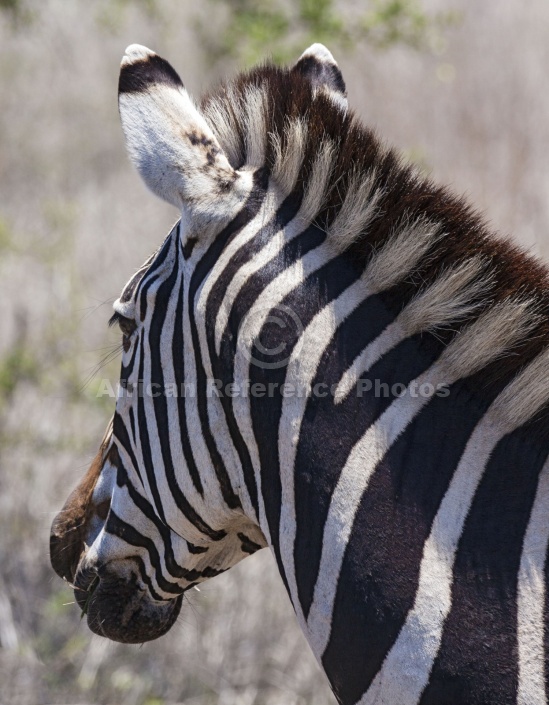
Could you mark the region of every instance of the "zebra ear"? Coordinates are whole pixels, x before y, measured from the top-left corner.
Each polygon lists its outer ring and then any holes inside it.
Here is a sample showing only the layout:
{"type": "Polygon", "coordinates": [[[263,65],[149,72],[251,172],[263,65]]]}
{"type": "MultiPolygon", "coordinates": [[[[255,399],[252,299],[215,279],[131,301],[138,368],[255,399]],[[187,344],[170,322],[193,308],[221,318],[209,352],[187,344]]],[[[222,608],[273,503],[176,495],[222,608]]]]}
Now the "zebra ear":
{"type": "Polygon", "coordinates": [[[192,101],[178,75],[169,63],[147,48],[136,44],[129,46],[122,60],[119,84],[119,109],[129,155],[148,187],[157,195],[187,213],[194,220],[202,214],[209,222],[227,212],[225,201],[241,200],[244,179],[232,168],[210,128],[192,101]]]}
{"type": "Polygon", "coordinates": [[[343,77],[338,65],[330,51],[322,44],[316,43],[306,49],[292,69],[292,71],[300,73],[308,78],[316,89],[326,92],[332,99],[336,103],[346,111],[348,105],[347,101],[346,86],[343,77]]]}

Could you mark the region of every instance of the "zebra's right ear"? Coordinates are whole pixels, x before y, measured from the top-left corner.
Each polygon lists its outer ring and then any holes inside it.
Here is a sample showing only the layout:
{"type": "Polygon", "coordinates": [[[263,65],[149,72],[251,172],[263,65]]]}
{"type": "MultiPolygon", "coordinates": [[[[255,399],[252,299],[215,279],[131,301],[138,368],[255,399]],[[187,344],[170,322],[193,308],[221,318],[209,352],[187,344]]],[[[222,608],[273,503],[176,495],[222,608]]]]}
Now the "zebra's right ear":
{"type": "Polygon", "coordinates": [[[229,217],[232,211],[246,196],[250,189],[248,174],[237,172],[233,169],[213,133],[191,99],[178,75],[169,63],[147,48],[139,45],[131,45],[122,60],[119,84],[119,109],[129,155],[148,187],[157,195],[180,209],[188,222],[196,226],[229,217]]]}
{"type": "Polygon", "coordinates": [[[340,69],[331,52],[323,45],[319,43],[315,43],[303,52],[297,63],[293,66],[292,71],[307,77],[313,85],[315,91],[323,91],[338,105],[344,110],[348,108],[346,86],[340,69]]]}

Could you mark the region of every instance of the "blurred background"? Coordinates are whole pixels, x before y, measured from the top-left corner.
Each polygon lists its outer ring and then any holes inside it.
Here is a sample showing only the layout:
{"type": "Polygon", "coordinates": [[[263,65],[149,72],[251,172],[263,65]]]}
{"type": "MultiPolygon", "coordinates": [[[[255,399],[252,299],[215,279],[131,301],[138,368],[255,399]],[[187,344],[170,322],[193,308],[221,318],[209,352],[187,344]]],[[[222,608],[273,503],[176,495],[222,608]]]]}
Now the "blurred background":
{"type": "Polygon", "coordinates": [[[193,593],[170,635],[141,647],[115,645],[90,635],[68,588],[51,571],[48,556],[48,533],[53,515],[83,474],[98,445],[115,402],[97,393],[103,379],[117,380],[119,333],[106,329],[112,302],[125,282],[163,238],[178,214],[147,192],[127,160],[117,113],[118,65],[126,45],[136,42],[150,46],[172,62],[195,97],[226,75],[271,55],[276,61],[293,61],[312,41],[324,41],[337,57],[346,79],[351,107],[421,168],[470,198],[502,235],[514,237],[527,249],[549,258],[549,4],[544,0],[362,0],[204,0],[200,3],[183,0],[0,0],[0,703],[9,705],[111,703],[134,705],[274,705],[335,704],[325,680],[299,630],[269,552],[265,550],[193,593]]]}

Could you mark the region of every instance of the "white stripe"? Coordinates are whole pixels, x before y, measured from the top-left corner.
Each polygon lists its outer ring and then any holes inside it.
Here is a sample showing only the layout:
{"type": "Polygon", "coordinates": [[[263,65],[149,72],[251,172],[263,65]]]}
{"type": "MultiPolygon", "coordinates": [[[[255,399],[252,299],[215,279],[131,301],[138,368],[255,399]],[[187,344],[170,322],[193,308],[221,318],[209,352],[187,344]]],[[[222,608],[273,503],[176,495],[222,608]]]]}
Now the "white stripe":
{"type": "MultiPolygon", "coordinates": [[[[369,428],[352,450],[335,488],[324,530],[321,560],[313,601],[308,619],[308,625],[312,634],[309,642],[320,659],[329,641],[334,601],[345,550],[350,537],[354,520],[361,498],[378,463],[397,438],[430,398],[417,393],[423,383],[430,383],[435,390],[441,384],[449,385],[485,366],[511,346],[515,339],[522,334],[526,325],[523,304],[505,303],[486,312],[461,332],[443,352],[436,364],[411,383],[403,396],[393,402],[373,426],[369,428]],[[508,326],[508,330],[500,330],[504,320],[508,326]]],[[[522,384],[532,374],[533,362],[499,395],[507,402],[508,395],[519,392],[522,384]]],[[[494,403],[494,415],[504,415],[508,403],[502,405],[498,398],[494,403]]]]}
{"type": "MultiPolygon", "coordinates": [[[[344,236],[349,225],[349,213],[342,208],[332,223],[325,242],[291,265],[267,285],[240,324],[235,360],[234,379],[241,384],[248,380],[251,354],[254,343],[271,311],[276,308],[289,293],[301,284],[307,277],[337,256],[348,243],[344,236]]],[[[379,291],[390,286],[408,273],[425,253],[437,235],[437,229],[429,222],[420,221],[412,223],[404,223],[401,230],[394,234],[387,244],[371,258],[363,276],[364,298],[368,293],[365,281],[370,285],[370,291],[379,291]]],[[[259,458],[256,440],[253,431],[249,399],[241,395],[233,400],[233,408],[242,436],[248,447],[254,468],[258,491],[260,510],[260,525],[268,538],[269,531],[263,510],[259,458]]],[[[327,176],[326,162],[332,148],[327,144],[325,157],[318,162],[318,178],[311,179],[313,183],[305,198],[310,213],[314,212],[321,191],[319,185],[327,176]]],[[[351,214],[353,228],[366,228],[375,214],[374,202],[366,200],[366,195],[362,194],[362,207],[358,214],[351,214]]],[[[299,604],[295,600],[294,607],[301,626],[305,628],[304,618],[299,604]]],[[[300,350],[304,339],[300,338],[296,343],[293,356],[302,358],[300,350]]],[[[328,338],[323,345],[330,343],[328,338]]]]}
{"type": "Polygon", "coordinates": [[[402,328],[398,319],[387,326],[378,337],[371,342],[366,347],[355,359],[347,370],[343,374],[336,388],[334,396],[334,400],[336,404],[343,402],[347,396],[351,393],[357,382],[364,374],[369,369],[384,355],[391,349],[395,347],[410,334],[402,328]]]}
{"type": "MultiPolygon", "coordinates": [[[[338,256],[344,243],[339,243],[330,238],[331,229],[326,241],[289,266],[267,285],[259,295],[252,308],[244,317],[239,328],[234,367],[234,379],[243,389],[250,376],[249,372],[252,349],[267,318],[289,293],[303,283],[307,277],[338,256]]],[[[240,395],[233,399],[234,412],[242,437],[248,448],[252,462],[258,490],[259,523],[270,545],[270,532],[265,514],[260,472],[259,452],[253,430],[249,400],[248,396],[240,395]]],[[[305,205],[294,220],[297,235],[303,226],[303,212],[309,213],[314,208],[319,196],[318,182],[328,177],[319,162],[319,177],[308,191],[304,200],[305,205]]],[[[365,209],[362,223],[364,228],[373,214],[372,209],[365,209]]],[[[303,616],[296,602],[295,607],[298,619],[304,628],[303,616]]],[[[296,342],[296,350],[301,350],[301,339],[296,342]]],[[[339,214],[333,223],[338,223],[341,219],[339,214]]],[[[223,313],[228,319],[229,311],[223,313]]],[[[206,299],[201,294],[201,302],[206,299]]],[[[327,154],[331,151],[327,145],[327,154]]]]}
{"type": "MultiPolygon", "coordinates": [[[[265,246],[235,272],[227,288],[217,314],[215,326],[215,344],[218,355],[220,351],[222,337],[226,329],[231,310],[239,293],[249,278],[269,262],[273,261],[280,253],[285,245],[299,235],[308,227],[320,208],[330,171],[332,155],[332,145],[325,143],[321,148],[318,156],[313,165],[308,184],[299,211],[287,225],[276,232],[265,246]]],[[[285,189],[278,194],[278,200],[273,200],[265,205],[266,212],[269,207],[274,215],[284,199],[295,186],[295,178],[285,183],[285,189]]],[[[203,295],[200,300],[205,300],[203,295]]]]}
{"type": "Polygon", "coordinates": [[[342,402],[365,371],[371,368],[384,352],[408,337],[425,330],[432,331],[439,327],[463,319],[474,311],[479,295],[492,285],[490,278],[485,276],[482,280],[474,281],[485,265],[481,257],[473,257],[452,270],[445,272],[430,286],[422,291],[411,300],[393,323],[387,327],[380,337],[365,348],[355,359],[351,365],[343,374],[335,393],[336,403],[342,402]]]}
{"type": "MultiPolygon", "coordinates": [[[[201,285],[196,296],[197,311],[203,312],[211,291],[233,256],[243,245],[252,240],[260,229],[264,227],[272,212],[276,211],[280,204],[280,199],[274,190],[269,187],[266,193],[262,204],[257,214],[223,249],[213,267],[201,285]]],[[[211,243],[204,243],[202,249],[199,241],[192,256],[193,268],[198,263],[200,255],[200,248],[203,254],[211,243]]],[[[199,325],[199,332],[204,333],[200,329],[204,327],[199,325]]],[[[190,271],[186,277],[193,275],[190,271]]]]}
{"type": "MultiPolygon", "coordinates": [[[[159,575],[174,586],[182,583],[182,579],[175,576],[167,567],[165,544],[155,524],[149,520],[133,502],[126,486],[121,487],[117,486],[111,500],[111,507],[118,517],[144,536],[151,538],[157,548],[160,561],[159,575]]],[[[94,549],[97,553],[98,557],[107,556],[109,561],[118,559],[123,560],[128,558],[128,546],[131,546],[131,554],[140,556],[144,560],[146,567],[146,573],[150,578],[157,593],[167,599],[173,599],[174,594],[163,590],[157,581],[157,570],[151,565],[150,554],[146,548],[128,544],[123,538],[108,532],[105,525],[94,545],[94,549]]],[[[180,565],[188,564],[190,554],[185,540],[175,534],[171,534],[171,543],[175,561],[180,565]]],[[[136,490],[142,497],[144,494],[136,490]]]]}
{"type": "Polygon", "coordinates": [[[216,351],[219,356],[222,338],[225,332],[232,308],[239,293],[251,276],[269,262],[275,259],[283,248],[286,242],[291,240],[301,232],[301,222],[295,219],[285,228],[280,228],[254,257],[240,267],[234,274],[226,290],[221,304],[218,310],[215,325],[215,341],[216,351]]]}
{"type": "MultiPolygon", "coordinates": [[[[183,450],[183,442],[182,433],[179,421],[179,405],[181,389],[175,389],[175,396],[166,396],[166,404],[168,420],[169,449],[177,482],[181,488],[185,488],[184,493],[187,500],[201,518],[205,521],[211,512],[210,497],[202,497],[196,488],[190,474],[183,450]]],[[[165,390],[176,387],[175,366],[181,366],[183,360],[174,360],[172,350],[175,327],[178,325],[183,326],[183,320],[176,321],[176,315],[182,274],[180,270],[168,302],[163,328],[160,337],[160,351],[165,390]]],[[[190,541],[199,544],[204,541],[204,534],[179,510],[180,520],[175,524],[170,524],[170,528],[190,541]]],[[[155,474],[158,475],[162,467],[155,459],[155,474]]],[[[166,492],[172,495],[167,478],[165,480],[166,492]]],[[[215,498],[219,501],[221,497],[219,490],[215,498]]],[[[162,460],[162,455],[153,457],[162,460]]],[[[163,493],[161,502],[165,502],[163,493]]],[[[201,463],[196,463],[199,468],[201,463]]]]}
{"type": "MultiPolygon", "coordinates": [[[[190,445],[200,476],[204,490],[203,503],[200,508],[201,517],[214,529],[225,529],[227,518],[220,510],[226,506],[219,483],[203,433],[197,402],[197,392],[185,397],[185,411],[190,445]]],[[[185,381],[197,384],[196,357],[200,351],[194,350],[190,342],[192,338],[189,313],[189,289],[191,277],[184,275],[183,314],[183,340],[188,341],[184,346],[184,359],[185,381]]],[[[230,509],[226,511],[230,515],[230,509]]]]}
{"type": "MultiPolygon", "coordinates": [[[[136,433],[136,444],[139,448],[139,460],[142,478],[147,497],[159,517],[163,511],[167,522],[172,522],[176,527],[180,512],[167,485],[163,461],[160,446],[158,439],[157,422],[152,399],[145,385],[143,391],[135,390],[132,394],[130,401],[134,406],[136,433]],[[155,458],[154,476],[161,506],[159,507],[152,491],[144,461],[144,445],[140,430],[139,411],[140,400],[141,401],[145,418],[145,424],[149,442],[151,458],[155,458]]],[[[138,352],[143,356],[143,384],[151,380],[151,357],[149,339],[149,333],[158,290],[165,280],[166,276],[162,276],[147,290],[147,300],[146,317],[143,323],[142,349],[138,352]]],[[[136,367],[139,375],[140,360],[136,359],[136,367]]]]}
{"type": "MultiPolygon", "coordinates": [[[[222,493],[202,432],[195,394],[185,399],[185,407],[189,432],[189,438],[194,456],[201,471],[201,478],[204,490],[204,497],[195,496],[197,513],[214,529],[221,529],[224,525],[224,518],[218,510],[224,505],[222,493]]],[[[145,387],[142,399],[149,440],[151,456],[154,460],[154,476],[167,524],[177,532],[191,532],[197,542],[204,539],[204,535],[197,530],[190,522],[182,526],[183,515],[175,501],[168,483],[159,439],[154,400],[145,387]]],[[[148,334],[151,325],[158,290],[170,275],[174,265],[174,248],[178,246],[178,242],[175,238],[170,246],[172,249],[162,266],[161,273],[147,293],[147,302],[146,319],[143,323],[143,328],[147,333],[143,338],[144,354],[143,381],[150,381],[152,376],[151,363],[151,354],[148,334]]],[[[140,448],[142,475],[149,500],[160,516],[152,494],[147,475],[144,469],[142,443],[139,433],[139,427],[137,410],[138,400],[135,394],[135,405],[138,441],[140,448]]],[[[185,346],[185,363],[186,379],[196,380],[194,353],[191,346],[185,346]]],[[[190,340],[191,336],[188,312],[188,307],[184,305],[184,339],[190,340]]],[[[188,301],[189,278],[184,278],[184,301],[188,301]]]]}
{"type": "MultiPolygon", "coordinates": [[[[265,287],[258,297],[253,307],[244,318],[239,329],[234,368],[234,380],[243,386],[249,377],[251,350],[271,310],[276,308],[286,296],[309,276],[337,255],[334,249],[323,243],[287,268],[265,287]]],[[[265,515],[260,470],[259,452],[253,430],[249,397],[244,395],[233,398],[233,409],[242,437],[248,448],[254,469],[257,487],[260,512],[260,526],[271,545],[270,533],[265,515]]]]}
{"type": "Polygon", "coordinates": [[[544,569],[549,540],[549,458],[541,471],[536,494],[524,540],[518,579],[518,640],[519,674],[517,705],[547,705],[545,677],[545,652],[544,643],[546,595],[544,569]]]}
{"type": "MultiPolygon", "coordinates": [[[[440,647],[445,620],[450,612],[454,562],[458,543],[475,493],[494,448],[501,439],[528,419],[523,416],[518,423],[510,418],[506,407],[512,406],[514,397],[540,363],[536,358],[528,367],[509,384],[492,404],[471,435],[434,520],[430,535],[425,544],[420,569],[419,583],[413,608],[409,612],[399,635],[370,688],[359,701],[359,705],[379,705],[397,702],[401,705],[416,705],[428,682],[433,663],[440,647]]],[[[530,415],[536,413],[538,407],[533,404],[530,415]]]]}
{"type": "Polygon", "coordinates": [[[425,544],[420,569],[419,583],[414,604],[398,637],[371,686],[358,703],[362,705],[416,705],[428,681],[432,666],[440,646],[444,623],[451,607],[451,591],[453,579],[453,568],[457,546],[476,490],[490,456],[496,445],[509,430],[494,425],[494,416],[488,413],[479,423],[470,438],[435,518],[430,535],[425,544]]]}
{"type": "MultiPolygon", "coordinates": [[[[329,641],[334,602],[345,551],[349,540],[360,501],[378,464],[393,443],[428,401],[429,397],[411,394],[409,386],[405,394],[394,401],[354,446],[342,471],[332,497],[327,519],[324,527],[321,560],[308,620],[309,641],[316,655],[320,660],[329,641]]],[[[448,375],[435,365],[414,381],[419,385],[424,382],[435,384],[448,382],[448,375]]]]}
{"type": "MultiPolygon", "coordinates": [[[[372,258],[360,279],[350,286],[334,301],[319,312],[308,325],[293,351],[287,370],[286,383],[293,384],[301,391],[309,388],[313,381],[322,355],[332,340],[337,327],[367,298],[393,283],[394,270],[383,265],[400,245],[402,233],[398,233],[372,258]]],[[[294,467],[301,426],[307,402],[307,395],[301,394],[284,397],[279,430],[279,451],[282,492],[280,529],[280,543],[281,557],[284,564],[290,595],[299,620],[306,625],[298,597],[295,571],[294,550],[296,531],[296,515],[294,501],[294,467]]],[[[378,359],[407,335],[398,324],[393,323],[365,350],[372,352],[361,359],[365,361],[378,359]]],[[[405,276],[428,246],[432,238],[431,229],[420,230],[404,263],[399,263],[397,278],[405,276]]]]}
{"type": "Polygon", "coordinates": [[[369,294],[362,278],[349,287],[334,301],[320,311],[307,327],[299,342],[295,347],[287,369],[285,383],[294,385],[301,393],[284,397],[280,422],[278,438],[281,485],[280,549],[281,557],[284,567],[291,599],[303,625],[305,623],[298,597],[294,557],[294,548],[296,533],[296,518],[294,486],[294,471],[295,459],[302,421],[308,400],[308,394],[304,394],[303,390],[308,389],[314,380],[320,359],[333,337],[337,328],[369,294]]]}
{"type": "MultiPolygon", "coordinates": [[[[199,352],[207,380],[214,380],[206,333],[206,313],[209,296],[213,287],[228,265],[232,257],[242,245],[250,241],[265,224],[268,214],[279,206],[280,202],[273,190],[269,189],[258,213],[223,250],[211,271],[201,284],[195,296],[195,315],[199,340],[199,352]]],[[[242,467],[236,450],[233,445],[227,424],[225,414],[220,401],[214,393],[208,396],[207,403],[209,423],[214,430],[218,449],[230,474],[234,487],[242,502],[243,509],[247,516],[261,522],[261,517],[257,517],[248,492],[242,467]],[[236,476],[231,471],[232,467],[236,471],[236,476]]],[[[188,288],[185,287],[185,308],[184,317],[188,320],[188,288]]],[[[186,367],[185,379],[196,382],[196,373],[190,374],[189,368],[186,367]]],[[[199,456],[195,456],[197,460],[197,467],[203,480],[205,475],[199,456]]],[[[193,272],[188,270],[184,275],[189,283],[193,272]]],[[[189,341],[190,329],[186,329],[184,335],[189,341]]],[[[192,260],[193,268],[199,260],[198,257],[192,260]]],[[[194,358],[191,369],[194,369],[194,358]]],[[[191,267],[190,261],[186,269],[191,267]]],[[[188,404],[196,404],[190,400],[188,404]]]]}

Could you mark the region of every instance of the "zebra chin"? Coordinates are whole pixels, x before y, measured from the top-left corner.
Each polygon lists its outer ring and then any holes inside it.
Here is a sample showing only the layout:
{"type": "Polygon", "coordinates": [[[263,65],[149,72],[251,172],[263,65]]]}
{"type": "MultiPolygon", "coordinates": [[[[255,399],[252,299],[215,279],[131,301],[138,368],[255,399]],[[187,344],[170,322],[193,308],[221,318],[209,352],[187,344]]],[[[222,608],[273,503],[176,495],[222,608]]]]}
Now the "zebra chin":
{"type": "Polygon", "coordinates": [[[152,599],[147,590],[141,587],[136,576],[132,571],[129,577],[118,575],[109,564],[99,570],[85,569],[77,571],[74,586],[75,598],[82,611],[82,616],[86,615],[88,626],[92,632],[108,639],[126,644],[141,643],[156,639],[167,633],[176,621],[181,609],[183,594],[172,599],[160,602],[152,599]]]}

